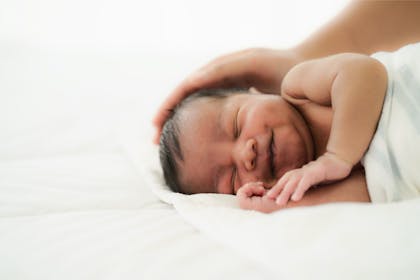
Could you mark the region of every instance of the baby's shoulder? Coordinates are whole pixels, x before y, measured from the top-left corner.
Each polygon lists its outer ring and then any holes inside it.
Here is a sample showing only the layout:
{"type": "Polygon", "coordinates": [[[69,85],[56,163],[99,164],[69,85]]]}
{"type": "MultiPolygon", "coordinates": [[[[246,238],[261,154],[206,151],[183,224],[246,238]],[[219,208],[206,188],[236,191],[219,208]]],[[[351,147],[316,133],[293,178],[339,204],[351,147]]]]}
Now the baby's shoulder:
{"type": "Polygon", "coordinates": [[[331,106],[324,106],[308,100],[307,102],[302,102],[299,104],[294,105],[294,106],[306,122],[309,125],[315,127],[322,128],[322,130],[327,129],[328,131],[331,126],[332,121],[333,117],[333,111],[331,106]]]}

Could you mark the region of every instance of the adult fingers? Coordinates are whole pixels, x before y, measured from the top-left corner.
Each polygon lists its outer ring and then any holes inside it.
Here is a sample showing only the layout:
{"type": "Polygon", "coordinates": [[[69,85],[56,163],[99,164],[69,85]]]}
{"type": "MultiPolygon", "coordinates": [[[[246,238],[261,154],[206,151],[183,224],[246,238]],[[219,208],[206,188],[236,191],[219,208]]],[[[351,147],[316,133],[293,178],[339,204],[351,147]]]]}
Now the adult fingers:
{"type": "Polygon", "coordinates": [[[163,125],[168,118],[172,112],[172,109],[184,98],[190,93],[195,90],[195,84],[198,82],[195,80],[191,80],[191,78],[187,78],[165,99],[158,109],[152,120],[152,122],[156,129],[156,131],[153,142],[158,145],[163,125]]]}
{"type": "Polygon", "coordinates": [[[178,85],[168,96],[163,102],[160,106],[152,121],[156,127],[161,127],[167,118],[170,114],[172,109],[184,98],[190,93],[195,90],[195,89],[200,82],[193,76],[187,78],[178,85]]]}
{"type": "Polygon", "coordinates": [[[172,91],[159,108],[153,119],[153,123],[159,130],[170,114],[170,110],[174,108],[180,101],[193,92],[203,88],[228,87],[248,87],[252,84],[249,77],[252,70],[250,67],[250,50],[230,54],[217,58],[191,74],[185,79],[172,91]]]}
{"type": "Polygon", "coordinates": [[[162,128],[160,127],[156,127],[156,129],[155,133],[153,137],[153,143],[157,145],[160,143],[160,137],[162,132],[162,128]]]}

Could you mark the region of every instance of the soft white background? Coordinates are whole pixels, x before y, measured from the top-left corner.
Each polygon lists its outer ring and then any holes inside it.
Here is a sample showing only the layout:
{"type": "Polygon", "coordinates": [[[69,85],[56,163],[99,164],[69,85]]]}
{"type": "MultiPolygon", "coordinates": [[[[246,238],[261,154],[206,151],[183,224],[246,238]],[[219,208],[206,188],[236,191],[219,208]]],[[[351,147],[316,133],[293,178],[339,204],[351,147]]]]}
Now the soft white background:
{"type": "Polygon", "coordinates": [[[218,0],[208,1],[180,0],[128,1],[98,1],[91,0],[57,1],[49,0],[27,1],[19,0],[11,1],[3,0],[0,15],[0,35],[2,40],[25,43],[46,47],[59,47],[84,49],[88,48],[96,51],[107,50],[163,51],[168,52],[213,50],[217,52],[257,45],[285,46],[294,43],[315,29],[333,15],[349,1],[341,0],[305,1],[280,1],[276,0],[248,1],[233,0],[229,1],[218,0]]]}
{"type": "MultiPolygon", "coordinates": [[[[294,45],[327,21],[347,4],[348,0],[299,1],[259,0],[261,1],[233,0],[228,1],[222,0],[203,1],[189,0],[156,0],[152,1],[138,0],[76,0],[72,1],[42,0],[0,0],[0,31],[1,63],[14,53],[21,58],[30,51],[47,53],[64,52],[96,58],[97,63],[106,64],[121,60],[121,56],[130,56],[141,73],[136,81],[140,84],[145,84],[145,88],[151,89],[155,86],[153,92],[136,92],[146,98],[148,115],[152,112],[163,98],[183,77],[215,56],[232,51],[254,46],[284,48],[294,45]],[[168,77],[160,72],[171,73],[168,77]]],[[[130,91],[130,89],[120,85],[122,90],[130,91]]],[[[111,80],[115,72],[106,77],[111,80]]],[[[83,63],[74,66],[85,68],[83,63]]],[[[2,97],[11,93],[1,92],[2,97]]],[[[120,71],[123,76],[124,69],[120,71]]],[[[2,67],[2,71],[8,70],[2,67]]]]}

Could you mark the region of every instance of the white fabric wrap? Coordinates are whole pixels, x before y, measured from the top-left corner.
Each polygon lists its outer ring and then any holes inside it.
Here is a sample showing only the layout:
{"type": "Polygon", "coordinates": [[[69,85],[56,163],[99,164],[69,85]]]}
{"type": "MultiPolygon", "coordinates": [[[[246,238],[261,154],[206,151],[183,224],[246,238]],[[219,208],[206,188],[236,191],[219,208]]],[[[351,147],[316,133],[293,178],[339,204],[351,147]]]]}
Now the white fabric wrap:
{"type": "Polygon", "coordinates": [[[388,75],[388,84],[386,96],[377,129],[367,152],[362,160],[366,173],[366,178],[369,192],[372,202],[389,202],[413,198],[419,196],[420,192],[420,43],[406,46],[393,53],[382,52],[373,54],[372,57],[378,60],[385,65],[388,75]]]}

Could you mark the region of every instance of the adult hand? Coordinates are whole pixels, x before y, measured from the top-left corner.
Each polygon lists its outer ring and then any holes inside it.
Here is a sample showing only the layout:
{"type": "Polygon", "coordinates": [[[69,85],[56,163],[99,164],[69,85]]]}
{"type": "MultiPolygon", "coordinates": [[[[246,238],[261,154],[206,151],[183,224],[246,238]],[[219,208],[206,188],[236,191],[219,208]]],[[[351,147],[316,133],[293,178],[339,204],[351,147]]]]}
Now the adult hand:
{"type": "Polygon", "coordinates": [[[154,140],[156,144],[159,142],[160,135],[163,125],[169,114],[169,110],[173,109],[179,102],[190,94],[200,89],[205,88],[253,87],[265,93],[280,93],[282,79],[289,69],[299,62],[300,60],[295,51],[291,50],[278,50],[262,48],[251,48],[221,56],[194,72],[178,85],[175,89],[166,99],[160,107],[153,120],[153,122],[157,130],[154,140]]]}

